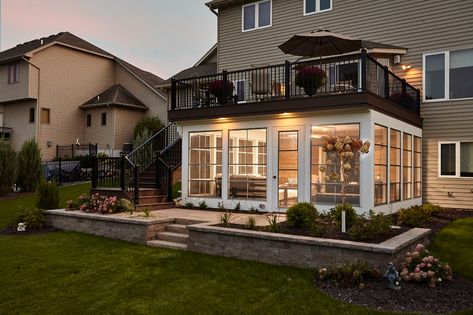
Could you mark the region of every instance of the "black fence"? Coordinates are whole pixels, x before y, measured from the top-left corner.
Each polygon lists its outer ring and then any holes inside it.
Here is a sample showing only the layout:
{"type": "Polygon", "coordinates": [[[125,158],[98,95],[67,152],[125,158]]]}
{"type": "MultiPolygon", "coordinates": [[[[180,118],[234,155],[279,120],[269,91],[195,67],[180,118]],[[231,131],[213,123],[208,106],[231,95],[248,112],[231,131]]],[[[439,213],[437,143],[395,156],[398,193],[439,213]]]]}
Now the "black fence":
{"type": "Polygon", "coordinates": [[[54,180],[60,185],[67,183],[77,182],[90,181],[92,176],[92,165],[86,165],[83,161],[79,160],[66,160],[59,159],[52,161],[47,161],[43,163],[43,169],[44,175],[47,181],[51,181],[54,180]]]}
{"type": "Polygon", "coordinates": [[[69,159],[74,158],[80,156],[96,156],[98,151],[98,145],[89,143],[90,144],[80,145],[75,144],[67,145],[57,145],[56,148],[56,159],[69,159]]]}

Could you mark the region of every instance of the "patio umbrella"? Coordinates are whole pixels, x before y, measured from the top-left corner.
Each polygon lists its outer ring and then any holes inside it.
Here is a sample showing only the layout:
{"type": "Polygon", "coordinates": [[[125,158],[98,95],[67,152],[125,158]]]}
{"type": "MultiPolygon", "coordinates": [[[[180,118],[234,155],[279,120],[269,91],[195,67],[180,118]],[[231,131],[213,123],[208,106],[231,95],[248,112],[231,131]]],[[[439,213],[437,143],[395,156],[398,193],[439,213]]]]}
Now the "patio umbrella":
{"type": "Polygon", "coordinates": [[[287,54],[291,54],[296,56],[311,57],[318,57],[342,54],[360,50],[362,47],[362,40],[351,38],[351,37],[331,32],[327,30],[320,30],[305,33],[297,34],[293,36],[288,40],[279,46],[280,50],[287,54]]]}

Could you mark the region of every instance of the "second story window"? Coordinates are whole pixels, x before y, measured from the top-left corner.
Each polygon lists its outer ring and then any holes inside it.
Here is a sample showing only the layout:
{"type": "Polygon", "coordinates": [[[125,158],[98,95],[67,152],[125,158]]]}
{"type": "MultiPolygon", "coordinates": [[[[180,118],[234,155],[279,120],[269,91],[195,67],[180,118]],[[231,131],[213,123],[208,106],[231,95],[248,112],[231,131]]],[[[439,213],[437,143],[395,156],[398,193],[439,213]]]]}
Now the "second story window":
{"type": "Polygon", "coordinates": [[[87,127],[91,127],[92,119],[91,114],[87,114],[86,119],[86,125],[87,127]]]}
{"type": "Polygon", "coordinates": [[[425,100],[445,100],[473,98],[473,68],[473,49],[461,50],[428,54],[424,55],[424,94],[425,100]]]}
{"type": "Polygon", "coordinates": [[[15,63],[8,65],[8,84],[14,84],[19,82],[19,63],[15,63]]]}
{"type": "Polygon", "coordinates": [[[249,4],[242,7],[242,27],[243,31],[248,31],[261,28],[270,27],[272,22],[272,5],[271,0],[267,0],[249,4]]]}
{"type": "Polygon", "coordinates": [[[35,108],[29,108],[29,123],[35,123],[35,108]]]}
{"type": "Polygon", "coordinates": [[[107,122],[107,113],[102,113],[101,116],[101,124],[102,126],[106,126],[107,122]]]}
{"type": "Polygon", "coordinates": [[[320,12],[328,11],[332,9],[332,0],[304,0],[304,15],[308,15],[320,12]]]}

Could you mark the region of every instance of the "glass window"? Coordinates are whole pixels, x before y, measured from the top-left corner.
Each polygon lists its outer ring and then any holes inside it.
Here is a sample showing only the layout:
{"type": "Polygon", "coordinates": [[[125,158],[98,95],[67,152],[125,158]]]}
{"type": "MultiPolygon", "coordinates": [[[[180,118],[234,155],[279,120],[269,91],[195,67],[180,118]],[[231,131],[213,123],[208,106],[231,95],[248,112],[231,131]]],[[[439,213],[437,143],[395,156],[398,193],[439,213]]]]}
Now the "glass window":
{"type": "Polygon", "coordinates": [[[403,132],[403,200],[412,199],[412,136],[409,134],[403,132]]]}
{"type": "Polygon", "coordinates": [[[107,113],[102,113],[101,116],[101,125],[104,126],[107,124],[107,113]]]}
{"type": "Polygon", "coordinates": [[[473,142],[461,142],[460,145],[460,176],[463,177],[473,177],[473,142]]]}
{"type": "Polygon", "coordinates": [[[221,169],[222,165],[221,161],[222,141],[222,131],[211,131],[207,132],[190,132],[189,134],[189,196],[200,197],[221,197],[221,186],[222,180],[221,169]]]}
{"type": "Polygon", "coordinates": [[[255,199],[266,200],[266,193],[267,187],[266,183],[267,165],[267,135],[266,129],[247,129],[243,130],[229,130],[229,198],[248,199],[255,199]]]}
{"type": "Polygon", "coordinates": [[[400,201],[401,199],[400,186],[401,188],[401,132],[391,128],[390,133],[390,174],[389,178],[390,184],[390,202],[400,201]]]}
{"type": "MultiPolygon", "coordinates": [[[[341,185],[339,180],[330,176],[332,174],[339,174],[340,170],[339,165],[330,164],[328,154],[322,151],[323,137],[332,136],[351,136],[359,138],[360,129],[359,124],[346,124],[344,125],[332,125],[312,127],[311,138],[311,199],[313,203],[328,204],[337,204],[341,203],[342,196],[341,191],[341,185]],[[320,169],[322,165],[326,168],[324,172],[320,169]]],[[[359,197],[360,191],[359,176],[359,161],[357,160],[355,166],[348,175],[348,182],[346,192],[346,201],[354,205],[359,205],[360,201],[359,197]]]]}
{"type": "Polygon", "coordinates": [[[243,6],[243,30],[246,31],[260,28],[267,27],[271,25],[272,5],[270,0],[268,0],[250,4],[243,6]]]}
{"type": "Polygon", "coordinates": [[[310,14],[323,11],[330,10],[331,10],[332,6],[332,0],[304,0],[304,14],[310,14]]]}
{"type": "Polygon", "coordinates": [[[42,108],[41,111],[41,123],[45,124],[49,124],[50,122],[50,109],[44,108],[42,108]]]}
{"type": "Polygon", "coordinates": [[[29,108],[29,123],[35,123],[35,108],[29,108]]]}
{"type": "Polygon", "coordinates": [[[15,63],[8,65],[8,84],[14,84],[19,82],[19,63],[15,63]]]}
{"type": "Polygon", "coordinates": [[[445,98],[445,53],[440,53],[442,54],[429,55],[425,57],[425,98],[428,100],[437,99],[441,99],[445,98]]]}
{"type": "Polygon", "coordinates": [[[454,51],[450,52],[449,87],[449,98],[451,99],[468,98],[473,97],[473,48],[468,50],[464,50],[454,51]]]}
{"type": "Polygon", "coordinates": [[[422,139],[419,137],[414,136],[414,197],[421,197],[422,189],[422,139]]]}
{"type": "Polygon", "coordinates": [[[375,195],[375,205],[383,204],[387,203],[387,167],[388,145],[388,128],[379,125],[375,125],[375,149],[374,153],[375,163],[375,195]]]}
{"type": "Polygon", "coordinates": [[[280,208],[287,208],[298,202],[298,131],[280,131],[278,134],[278,204],[280,208]]]}
{"type": "Polygon", "coordinates": [[[440,163],[441,163],[440,171],[440,175],[445,176],[456,176],[456,144],[454,143],[445,143],[440,145],[441,155],[440,163]]]}

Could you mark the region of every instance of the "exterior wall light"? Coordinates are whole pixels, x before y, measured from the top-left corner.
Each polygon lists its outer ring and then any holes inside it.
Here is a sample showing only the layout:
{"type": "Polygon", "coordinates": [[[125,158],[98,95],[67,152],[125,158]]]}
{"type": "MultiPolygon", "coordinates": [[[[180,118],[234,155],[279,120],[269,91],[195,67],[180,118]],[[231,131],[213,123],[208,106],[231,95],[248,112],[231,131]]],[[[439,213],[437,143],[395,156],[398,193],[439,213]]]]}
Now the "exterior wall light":
{"type": "Polygon", "coordinates": [[[412,66],[409,64],[405,64],[401,66],[404,71],[411,69],[412,66]]]}
{"type": "Polygon", "coordinates": [[[47,147],[52,147],[52,140],[47,140],[47,147]]]}

